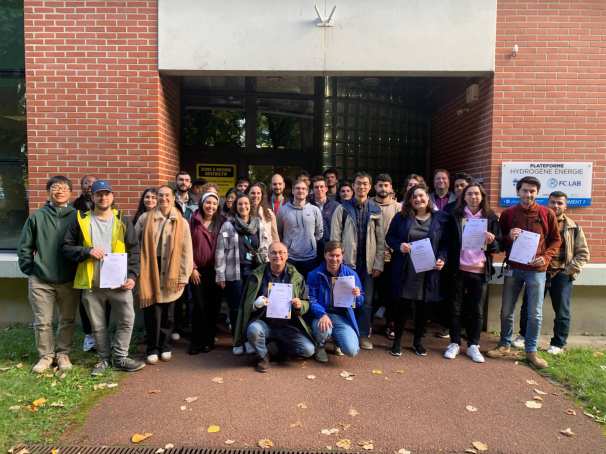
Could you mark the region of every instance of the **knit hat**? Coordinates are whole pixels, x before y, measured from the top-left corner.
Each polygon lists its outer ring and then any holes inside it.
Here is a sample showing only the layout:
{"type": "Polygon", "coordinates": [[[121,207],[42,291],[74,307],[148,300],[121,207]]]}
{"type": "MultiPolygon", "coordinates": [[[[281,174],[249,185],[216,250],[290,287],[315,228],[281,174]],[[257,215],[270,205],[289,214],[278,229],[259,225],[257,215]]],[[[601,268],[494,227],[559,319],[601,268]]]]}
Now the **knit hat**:
{"type": "Polygon", "coordinates": [[[220,201],[219,198],[219,197],[216,193],[212,192],[207,192],[203,194],[201,198],[201,203],[203,204],[206,200],[207,198],[211,197],[215,197],[218,203],[220,201]]]}

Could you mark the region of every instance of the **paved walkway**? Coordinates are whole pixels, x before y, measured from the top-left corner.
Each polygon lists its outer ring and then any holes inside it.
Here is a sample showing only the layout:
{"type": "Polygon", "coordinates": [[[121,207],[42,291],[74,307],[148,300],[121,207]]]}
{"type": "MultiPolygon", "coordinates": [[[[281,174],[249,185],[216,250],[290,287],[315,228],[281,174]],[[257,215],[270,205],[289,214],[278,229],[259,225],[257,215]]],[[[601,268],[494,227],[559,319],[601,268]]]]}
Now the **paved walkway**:
{"type": "MultiPolygon", "coordinates": [[[[178,345],[171,362],[149,367],[122,380],[118,391],[95,406],[82,428],[64,437],[63,444],[100,445],[129,445],[132,433],[153,432],[152,436],[141,445],[162,446],[170,442],[176,446],[225,447],[225,440],[234,440],[233,447],[255,446],[259,439],[271,439],[277,448],[337,449],[337,440],[351,439],[353,450],[363,451],[358,442],[373,440],[373,452],[393,453],[404,447],[413,453],[432,452],[464,452],[475,441],[486,443],[490,453],[606,453],[606,441],[601,427],[583,415],[583,411],[565,396],[562,388],[553,385],[522,363],[506,360],[490,360],[482,365],[474,364],[463,354],[453,361],[443,360],[441,353],[447,341],[434,338],[427,338],[428,358],[418,358],[408,349],[400,359],[386,353],[387,340],[378,336],[379,345],[372,352],[364,351],[355,359],[331,357],[328,365],[321,365],[311,360],[274,365],[268,374],[258,374],[250,367],[251,357],[233,357],[227,346],[227,339],[222,339],[222,347],[211,353],[191,357],[184,353],[185,344],[178,345]],[[544,391],[542,409],[529,409],[524,404],[538,394],[533,389],[544,391]],[[339,375],[342,370],[356,374],[350,382],[339,375]],[[570,439],[559,432],[569,427],[576,435],[570,439]],[[209,425],[220,425],[220,433],[207,433],[209,425]],[[324,429],[339,429],[338,433],[327,435],[320,433],[324,429]],[[465,410],[468,405],[477,407],[476,413],[465,410]],[[187,397],[199,397],[195,402],[185,402],[187,397]],[[223,384],[214,382],[214,377],[222,377],[223,384]],[[575,417],[566,413],[570,409],[577,411],[575,417]]],[[[491,348],[495,343],[485,339],[483,349],[491,348]]]]}

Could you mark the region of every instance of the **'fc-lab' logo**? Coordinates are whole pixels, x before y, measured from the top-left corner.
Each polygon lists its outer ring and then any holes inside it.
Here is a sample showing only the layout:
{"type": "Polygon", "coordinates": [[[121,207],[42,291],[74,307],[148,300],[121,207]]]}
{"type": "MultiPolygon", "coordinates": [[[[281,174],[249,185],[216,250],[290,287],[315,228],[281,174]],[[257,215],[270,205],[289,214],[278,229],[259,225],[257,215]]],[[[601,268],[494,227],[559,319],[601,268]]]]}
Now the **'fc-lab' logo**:
{"type": "Polygon", "coordinates": [[[558,180],[555,178],[550,178],[548,181],[548,186],[551,188],[556,188],[558,185],[558,180]]]}

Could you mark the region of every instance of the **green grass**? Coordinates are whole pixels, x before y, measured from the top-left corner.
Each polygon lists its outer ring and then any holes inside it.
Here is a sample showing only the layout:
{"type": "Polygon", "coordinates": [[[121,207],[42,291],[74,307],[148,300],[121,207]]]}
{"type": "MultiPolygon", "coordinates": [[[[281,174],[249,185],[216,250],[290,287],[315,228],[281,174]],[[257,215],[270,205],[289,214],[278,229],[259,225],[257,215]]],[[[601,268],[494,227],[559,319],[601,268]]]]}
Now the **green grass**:
{"type": "Polygon", "coordinates": [[[112,392],[112,389],[93,390],[94,384],[118,382],[125,374],[112,371],[101,377],[95,379],[90,376],[90,371],[96,360],[96,355],[81,352],[82,334],[78,332],[74,344],[74,351],[70,356],[74,365],[73,369],[61,378],[50,371],[46,374],[38,375],[31,372],[31,368],[37,360],[33,332],[29,327],[16,326],[0,330],[0,370],[5,370],[0,373],[0,451],[5,452],[9,448],[19,443],[30,443],[51,444],[56,443],[62,434],[71,426],[82,423],[89,409],[99,398],[112,392]],[[35,399],[43,398],[48,401],[34,412],[28,408],[35,399]],[[14,406],[19,406],[19,410],[10,410],[14,406]],[[53,403],[65,406],[52,406],[53,403]]]}
{"type": "Polygon", "coordinates": [[[564,354],[555,356],[546,354],[541,355],[549,362],[549,367],[541,372],[548,377],[564,385],[572,394],[579,404],[583,406],[586,412],[595,416],[595,421],[606,425],[606,351],[593,350],[588,348],[574,348],[567,350],[564,354]]]}

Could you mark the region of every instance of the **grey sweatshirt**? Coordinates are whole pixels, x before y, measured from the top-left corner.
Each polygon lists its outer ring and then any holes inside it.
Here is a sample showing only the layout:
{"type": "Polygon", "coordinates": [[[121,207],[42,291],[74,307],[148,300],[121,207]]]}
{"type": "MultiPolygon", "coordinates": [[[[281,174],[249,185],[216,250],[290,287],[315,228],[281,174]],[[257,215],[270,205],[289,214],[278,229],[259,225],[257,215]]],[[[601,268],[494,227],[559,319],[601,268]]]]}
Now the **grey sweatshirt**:
{"type": "Polygon", "coordinates": [[[323,223],[321,211],[315,206],[307,202],[302,209],[296,206],[291,202],[289,202],[280,209],[277,221],[279,236],[288,248],[289,259],[296,261],[312,260],[316,258],[317,241],[321,239],[323,235],[323,223]]]}

